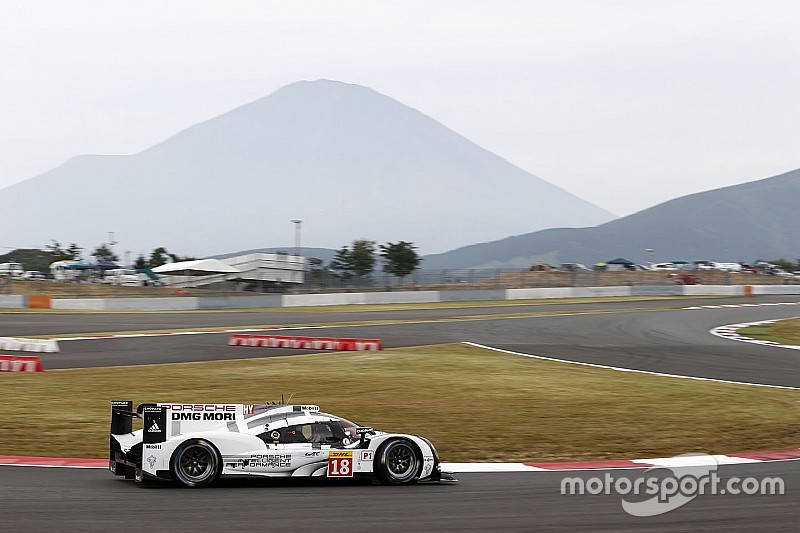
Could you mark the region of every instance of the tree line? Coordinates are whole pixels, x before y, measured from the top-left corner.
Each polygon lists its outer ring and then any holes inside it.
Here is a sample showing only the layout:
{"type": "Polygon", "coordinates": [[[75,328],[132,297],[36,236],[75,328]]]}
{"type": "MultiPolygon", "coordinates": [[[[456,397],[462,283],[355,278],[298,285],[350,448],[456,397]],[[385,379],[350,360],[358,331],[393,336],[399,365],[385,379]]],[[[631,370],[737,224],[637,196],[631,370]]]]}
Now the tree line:
{"type": "MultiPolygon", "coordinates": [[[[84,249],[75,243],[66,246],[53,239],[44,249],[16,249],[6,254],[0,255],[0,263],[7,262],[20,262],[26,270],[37,270],[44,273],[49,272],[49,267],[53,262],[65,260],[72,261],[83,261],[84,249]]],[[[133,266],[138,269],[153,268],[171,262],[194,260],[194,257],[180,256],[170,252],[163,247],[158,247],[153,250],[146,259],[144,255],[139,255],[133,266]]],[[[115,263],[119,261],[119,257],[108,244],[101,244],[93,249],[89,256],[94,258],[96,263],[108,262],[115,263]]]]}
{"type": "MultiPolygon", "coordinates": [[[[403,279],[419,268],[422,259],[417,252],[417,248],[412,242],[402,241],[377,245],[376,241],[360,239],[338,249],[326,269],[334,276],[345,281],[361,281],[374,273],[378,262],[378,258],[382,259],[382,271],[386,273],[403,279]]],[[[43,249],[17,249],[0,256],[0,262],[20,262],[26,270],[36,270],[47,273],[52,262],[64,260],[83,261],[84,249],[75,243],[64,245],[55,239],[43,249]]],[[[188,261],[197,258],[178,255],[169,251],[164,247],[156,247],[147,257],[143,254],[138,255],[132,266],[137,269],[154,268],[171,262],[188,261]]],[[[115,263],[121,260],[108,243],[104,243],[95,247],[88,256],[94,258],[95,263],[111,262],[115,263]]],[[[311,275],[320,273],[324,266],[320,259],[308,258],[311,275]]]]}
{"type": "Polygon", "coordinates": [[[329,271],[338,278],[346,281],[354,279],[361,280],[369,276],[374,272],[378,257],[383,259],[382,271],[398,277],[402,280],[418,268],[421,260],[413,243],[404,241],[379,245],[374,241],[362,239],[353,241],[352,245],[343,247],[337,250],[328,267],[329,271]]]}

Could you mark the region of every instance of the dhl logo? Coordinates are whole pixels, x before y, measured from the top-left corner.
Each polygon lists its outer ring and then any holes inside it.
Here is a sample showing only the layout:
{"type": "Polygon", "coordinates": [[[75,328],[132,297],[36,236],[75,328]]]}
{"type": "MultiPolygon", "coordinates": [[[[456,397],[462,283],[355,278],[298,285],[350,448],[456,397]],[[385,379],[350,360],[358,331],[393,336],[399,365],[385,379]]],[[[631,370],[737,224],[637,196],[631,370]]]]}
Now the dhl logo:
{"type": "Polygon", "coordinates": [[[353,455],[353,451],[330,451],[329,454],[329,458],[332,459],[342,459],[347,458],[352,459],[353,455]]]}

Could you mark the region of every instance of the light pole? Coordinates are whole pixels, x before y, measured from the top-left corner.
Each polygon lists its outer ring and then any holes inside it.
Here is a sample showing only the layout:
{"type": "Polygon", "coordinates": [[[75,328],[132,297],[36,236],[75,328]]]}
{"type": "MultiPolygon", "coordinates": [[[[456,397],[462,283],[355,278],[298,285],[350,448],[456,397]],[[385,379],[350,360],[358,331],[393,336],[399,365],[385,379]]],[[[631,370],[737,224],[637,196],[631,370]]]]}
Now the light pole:
{"type": "Polygon", "coordinates": [[[649,259],[650,264],[652,265],[654,260],[655,250],[650,248],[647,248],[646,251],[647,254],[649,259]]]}
{"type": "Polygon", "coordinates": [[[290,221],[295,224],[295,255],[299,257],[300,255],[301,236],[301,232],[302,220],[298,219],[294,219],[290,221]]]}
{"type": "MultiPolygon", "coordinates": [[[[114,238],[115,235],[113,231],[109,231],[108,234],[108,239],[107,246],[109,253],[110,257],[111,257],[113,257],[113,246],[117,244],[117,240],[116,242],[114,238]]],[[[109,261],[112,261],[111,260],[109,257],[109,261]]]]}
{"type": "Polygon", "coordinates": [[[296,260],[299,261],[300,255],[301,239],[301,235],[302,219],[292,219],[291,222],[295,224],[295,252],[296,260]]]}

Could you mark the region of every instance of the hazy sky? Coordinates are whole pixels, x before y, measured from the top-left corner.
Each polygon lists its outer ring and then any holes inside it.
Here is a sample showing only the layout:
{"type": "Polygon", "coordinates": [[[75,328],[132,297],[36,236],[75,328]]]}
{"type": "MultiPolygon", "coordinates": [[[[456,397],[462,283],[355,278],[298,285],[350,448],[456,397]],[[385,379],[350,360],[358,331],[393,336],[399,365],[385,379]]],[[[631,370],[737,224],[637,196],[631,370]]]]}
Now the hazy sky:
{"type": "Polygon", "coordinates": [[[191,0],[0,0],[0,189],[48,170],[79,154],[134,154],[189,126],[266,95],[293,81],[326,78],[369,86],[427,114],[480,145],[532,173],[621,216],[685,194],[763,178],[800,167],[800,2],[789,0],[719,1],[685,0],[413,1],[191,0]]]}

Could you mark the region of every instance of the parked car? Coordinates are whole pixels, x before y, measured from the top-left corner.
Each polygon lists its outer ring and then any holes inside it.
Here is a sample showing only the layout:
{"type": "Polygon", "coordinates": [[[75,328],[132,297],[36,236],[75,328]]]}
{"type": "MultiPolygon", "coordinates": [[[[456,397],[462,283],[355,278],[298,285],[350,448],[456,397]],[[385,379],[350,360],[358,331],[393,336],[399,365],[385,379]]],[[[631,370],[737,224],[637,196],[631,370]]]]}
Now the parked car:
{"type": "Polygon", "coordinates": [[[14,279],[21,279],[24,273],[23,267],[20,263],[10,262],[5,263],[0,263],[0,276],[9,276],[14,279]]]}
{"type": "Polygon", "coordinates": [[[589,271],[592,269],[587,268],[585,265],[577,263],[563,263],[559,266],[559,270],[572,271],[589,271]]]}
{"type": "Polygon", "coordinates": [[[650,270],[655,271],[674,271],[679,270],[675,264],[668,262],[663,263],[656,263],[650,266],[650,270]]]}
{"type": "Polygon", "coordinates": [[[101,281],[102,283],[106,283],[114,285],[131,286],[141,286],[147,278],[146,275],[137,273],[135,269],[127,269],[122,268],[118,269],[110,269],[105,272],[101,281]]]}
{"type": "Polygon", "coordinates": [[[47,276],[39,271],[33,270],[31,271],[25,271],[22,276],[22,279],[30,281],[41,280],[48,280],[47,276]]]}

